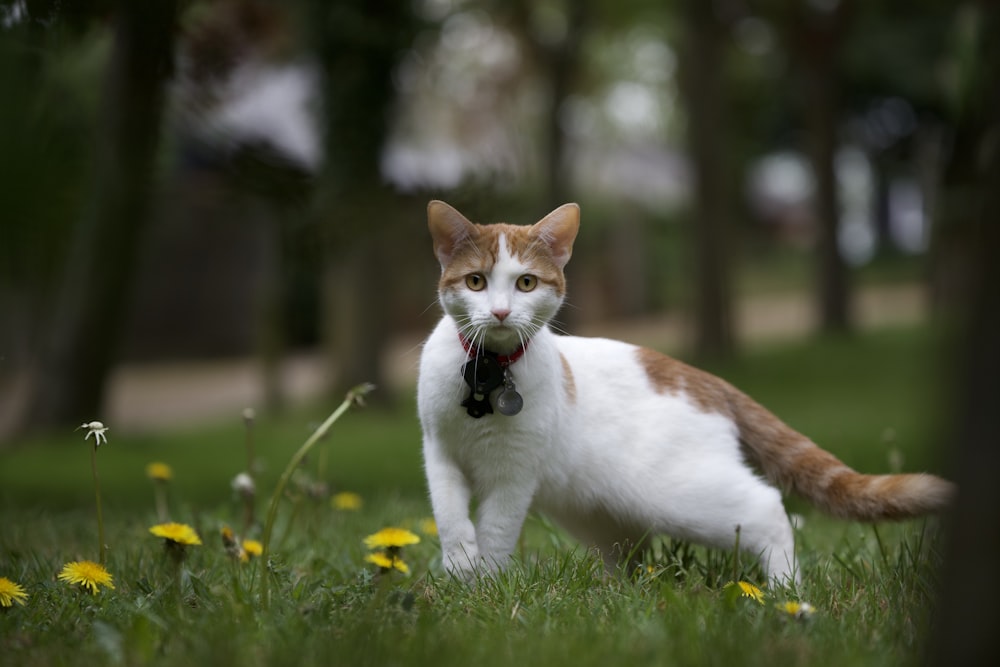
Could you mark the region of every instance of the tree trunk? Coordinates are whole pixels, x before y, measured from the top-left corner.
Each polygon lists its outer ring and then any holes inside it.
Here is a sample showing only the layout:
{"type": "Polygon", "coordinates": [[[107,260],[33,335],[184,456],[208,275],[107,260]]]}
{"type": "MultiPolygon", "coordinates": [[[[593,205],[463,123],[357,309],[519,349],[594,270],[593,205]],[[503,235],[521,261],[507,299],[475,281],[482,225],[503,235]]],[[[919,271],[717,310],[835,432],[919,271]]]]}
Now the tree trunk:
{"type": "Polygon", "coordinates": [[[875,234],[875,247],[878,255],[891,255],[895,253],[895,244],[892,233],[891,222],[891,190],[892,182],[889,158],[885,155],[873,151],[868,156],[873,169],[873,185],[874,193],[872,211],[875,234]]]}
{"type": "Polygon", "coordinates": [[[177,0],[151,0],[144,2],[120,2],[115,17],[114,40],[95,147],[94,180],[88,205],[73,232],[73,243],[65,273],[34,370],[25,426],[30,427],[63,427],[68,423],[100,419],[108,373],[113,363],[142,231],[146,228],[155,159],[161,131],[165,86],[172,72],[177,0]]]}
{"type": "Polygon", "coordinates": [[[567,19],[566,35],[559,43],[546,47],[542,45],[538,47],[546,56],[550,91],[549,104],[546,111],[547,147],[545,159],[546,167],[546,211],[551,210],[569,201],[571,187],[566,155],[566,134],[562,127],[561,114],[564,103],[572,92],[579,69],[581,44],[588,20],[590,5],[589,0],[572,0],[566,5],[567,19]]]}
{"type": "Polygon", "coordinates": [[[840,108],[837,53],[850,2],[844,0],[828,11],[801,9],[794,26],[803,72],[805,116],[804,123],[809,139],[808,151],[816,183],[815,211],[819,226],[817,242],[817,290],[820,330],[827,333],[845,332],[851,330],[850,291],[847,268],[840,251],[838,235],[840,213],[835,166],[840,108]]]}
{"type": "MultiPolygon", "coordinates": [[[[533,12],[537,10],[537,4],[531,0],[521,0],[508,7],[514,27],[540,72],[546,88],[547,99],[543,114],[544,130],[544,150],[541,156],[543,177],[539,217],[563,204],[573,200],[571,174],[568,166],[566,133],[563,128],[561,114],[565,102],[573,91],[580,66],[581,45],[590,17],[592,0],[570,0],[562,2],[560,8],[565,14],[566,23],[565,34],[558,39],[538,35],[533,25],[533,12]]],[[[562,327],[571,331],[585,316],[580,310],[564,308],[558,316],[562,327]]],[[[584,284],[581,266],[572,262],[566,268],[567,280],[570,286],[584,284]]]]}
{"type": "Polygon", "coordinates": [[[724,50],[722,27],[715,16],[712,3],[699,0],[685,0],[683,7],[686,36],[680,55],[680,82],[686,105],[689,143],[694,172],[693,232],[695,269],[695,354],[702,359],[732,356],[735,345],[732,320],[729,238],[733,226],[728,224],[731,213],[731,190],[725,161],[727,126],[723,60],[724,50]]]}
{"type": "MultiPolygon", "coordinates": [[[[961,190],[974,206],[961,209],[969,213],[964,225],[959,224],[964,251],[967,300],[963,300],[965,323],[962,337],[955,342],[952,358],[957,362],[959,384],[954,409],[953,435],[947,446],[959,449],[954,474],[961,491],[951,514],[950,537],[942,580],[941,597],[932,626],[935,632],[930,653],[929,665],[989,665],[995,658],[996,631],[1000,624],[1000,607],[993,603],[989,583],[995,572],[996,555],[1000,550],[1000,486],[996,482],[996,472],[1000,467],[1000,411],[996,408],[1000,391],[1000,349],[995,338],[1000,327],[1000,229],[995,217],[1000,205],[1000,147],[994,139],[1000,132],[1000,92],[996,85],[1000,72],[1000,46],[992,37],[1000,27],[1000,12],[993,3],[982,2],[979,28],[982,47],[981,74],[974,94],[972,118],[960,119],[959,124],[978,129],[981,150],[977,164],[981,165],[974,190],[961,190]]],[[[966,155],[954,154],[951,160],[964,159],[966,155]]]]}
{"type": "Polygon", "coordinates": [[[387,339],[387,293],[392,287],[391,283],[392,271],[388,270],[375,240],[368,238],[352,244],[350,253],[336,256],[324,270],[324,292],[333,303],[326,310],[329,352],[334,365],[335,379],[338,391],[344,391],[363,382],[375,383],[381,394],[385,395],[386,379],[381,358],[387,339]]]}
{"type": "Polygon", "coordinates": [[[379,257],[377,245],[395,214],[394,194],[382,185],[380,161],[387,134],[394,95],[392,75],[398,56],[410,42],[413,26],[409,8],[388,0],[352,0],[335,3],[313,0],[311,18],[317,32],[317,53],[322,68],[325,109],[325,162],[317,205],[318,222],[326,235],[326,258],[321,300],[324,313],[326,347],[335,370],[331,392],[339,394],[360,381],[381,384],[374,400],[389,400],[388,388],[380,381],[384,376],[380,357],[389,336],[384,318],[390,283],[380,281],[390,270],[379,257]]]}

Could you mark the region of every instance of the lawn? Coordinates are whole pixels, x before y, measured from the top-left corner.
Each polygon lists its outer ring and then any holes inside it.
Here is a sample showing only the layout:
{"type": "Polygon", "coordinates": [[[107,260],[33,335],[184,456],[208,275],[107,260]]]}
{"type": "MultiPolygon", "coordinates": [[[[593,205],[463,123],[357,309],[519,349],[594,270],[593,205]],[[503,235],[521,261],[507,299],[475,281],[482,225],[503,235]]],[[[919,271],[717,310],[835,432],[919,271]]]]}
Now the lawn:
{"type": "MultiPolygon", "coordinates": [[[[441,570],[436,541],[425,525],[429,512],[420,463],[419,431],[412,399],[392,411],[354,409],[336,423],[289,484],[275,522],[268,566],[252,557],[245,564],[227,554],[219,533],[224,525],[243,533],[243,507],[229,483],[246,465],[245,429],[239,414],[219,425],[184,425],[163,433],[121,434],[112,427],[97,454],[108,555],[106,564],[115,584],[92,595],[55,578],[67,561],[99,558],[89,446],[79,430],[22,443],[0,455],[0,575],[20,584],[28,596],[24,604],[0,609],[0,655],[5,665],[90,664],[165,665],[497,665],[520,664],[894,665],[919,662],[930,621],[940,543],[935,520],[869,526],[833,521],[792,499],[788,508],[804,517],[797,536],[804,581],[797,590],[762,590],[761,600],[746,596],[729,581],[763,584],[756,566],[731,554],[662,540],[646,557],[647,567],[632,575],[606,576],[597,559],[539,516],[529,519],[517,562],[508,572],[472,586],[450,580],[441,570]],[[170,518],[194,527],[204,544],[172,551],[147,530],[159,521],[145,465],[160,460],[174,469],[166,495],[170,518]],[[401,551],[409,574],[369,564],[364,538],[386,526],[406,527],[422,539],[401,551]],[[335,509],[330,493],[354,491],[364,500],[360,510],[335,509]],[[779,604],[807,601],[816,612],[798,619],[779,604]],[[261,595],[266,576],[269,604],[261,595]]],[[[714,369],[853,466],[872,472],[906,469],[940,470],[941,410],[933,337],[924,330],[889,330],[852,339],[829,339],[749,350],[739,362],[714,369]]],[[[291,456],[334,407],[331,403],[255,420],[251,436],[258,459],[256,521],[244,536],[258,538],[272,492],[291,456]]]]}

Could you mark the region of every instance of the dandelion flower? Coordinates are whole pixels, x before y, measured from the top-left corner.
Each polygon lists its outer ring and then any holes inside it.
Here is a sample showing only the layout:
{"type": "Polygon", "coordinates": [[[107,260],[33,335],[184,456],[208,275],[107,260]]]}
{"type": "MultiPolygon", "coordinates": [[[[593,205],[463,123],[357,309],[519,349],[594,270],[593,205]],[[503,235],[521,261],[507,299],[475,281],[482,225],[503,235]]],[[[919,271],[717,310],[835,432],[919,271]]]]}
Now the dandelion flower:
{"type": "Polygon", "coordinates": [[[754,585],[744,581],[739,581],[737,585],[743,597],[752,599],[761,604],[763,604],[764,594],[761,589],[754,585]]]}
{"type": "Polygon", "coordinates": [[[166,523],[156,525],[150,528],[149,532],[158,537],[164,538],[169,543],[182,546],[202,545],[201,540],[193,528],[185,524],[173,523],[166,523]]]}
{"type": "Polygon", "coordinates": [[[220,531],[222,542],[226,552],[232,558],[245,562],[249,559],[245,552],[233,530],[228,525],[224,525],[220,531]]]}
{"type": "Polygon", "coordinates": [[[364,561],[374,564],[383,571],[388,571],[392,569],[396,569],[404,574],[409,574],[409,567],[399,558],[395,556],[391,556],[382,552],[375,552],[366,556],[364,561]]]}
{"type": "Polygon", "coordinates": [[[15,582],[5,577],[0,577],[0,607],[7,608],[12,607],[15,602],[23,606],[27,598],[27,594],[21,586],[15,582]]]}
{"type": "Polygon", "coordinates": [[[100,586],[105,586],[113,590],[114,588],[112,575],[100,564],[89,561],[76,561],[65,564],[57,579],[72,585],[80,585],[84,588],[90,590],[92,594],[96,595],[100,586]]]}
{"type": "Polygon", "coordinates": [[[99,421],[93,421],[81,424],[77,429],[86,429],[85,441],[93,434],[95,437],[95,447],[99,447],[102,442],[107,443],[107,439],[106,432],[110,429],[99,421]]]}
{"type": "Polygon", "coordinates": [[[351,492],[341,492],[332,496],[331,501],[332,506],[337,510],[350,511],[354,511],[358,510],[362,507],[363,501],[359,494],[351,492]]]}
{"type": "Polygon", "coordinates": [[[811,617],[816,611],[813,606],[806,602],[786,601],[786,602],[775,605],[777,609],[797,619],[805,620],[811,617]]]}
{"type": "Polygon", "coordinates": [[[425,518],[419,522],[419,530],[426,535],[431,536],[438,536],[438,531],[437,524],[433,518],[425,518]]]}
{"type": "Polygon", "coordinates": [[[249,556],[256,557],[262,556],[263,548],[261,541],[250,539],[245,539],[242,543],[243,552],[249,556]]]}
{"type": "Polygon", "coordinates": [[[171,467],[167,464],[160,462],[152,462],[147,465],[145,469],[147,477],[158,482],[169,482],[172,478],[173,472],[171,467]]]}
{"type": "Polygon", "coordinates": [[[388,527],[364,538],[365,545],[370,549],[385,548],[396,549],[409,545],[416,544],[421,541],[419,536],[407,530],[393,527],[388,527]]]}

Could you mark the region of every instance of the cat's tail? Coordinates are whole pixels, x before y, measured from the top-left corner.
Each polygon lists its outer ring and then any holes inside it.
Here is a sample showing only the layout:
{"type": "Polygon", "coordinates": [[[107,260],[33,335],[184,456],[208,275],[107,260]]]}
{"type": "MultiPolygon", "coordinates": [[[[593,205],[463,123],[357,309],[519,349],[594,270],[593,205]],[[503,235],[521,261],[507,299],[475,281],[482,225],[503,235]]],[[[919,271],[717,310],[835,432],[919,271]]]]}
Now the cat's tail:
{"type": "Polygon", "coordinates": [[[784,489],[796,492],[824,511],[836,517],[862,521],[900,520],[938,512],[946,508],[955,496],[956,486],[950,482],[930,474],[895,474],[869,475],[856,472],[838,459],[786,425],[759,404],[734,388],[730,401],[739,430],[741,442],[747,454],[769,480],[784,489]]]}

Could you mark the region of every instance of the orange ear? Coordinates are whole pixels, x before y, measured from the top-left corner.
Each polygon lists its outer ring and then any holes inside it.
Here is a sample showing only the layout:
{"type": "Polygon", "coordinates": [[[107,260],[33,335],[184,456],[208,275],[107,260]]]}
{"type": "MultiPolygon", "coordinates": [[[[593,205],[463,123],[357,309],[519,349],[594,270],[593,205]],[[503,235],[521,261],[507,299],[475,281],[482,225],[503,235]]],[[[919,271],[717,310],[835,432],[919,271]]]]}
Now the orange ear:
{"type": "Polygon", "coordinates": [[[571,258],[573,243],[578,233],[580,220],[580,207],[574,203],[567,203],[557,208],[533,226],[533,230],[543,242],[548,245],[552,253],[553,260],[561,270],[571,258]]]}
{"type": "Polygon", "coordinates": [[[478,228],[454,208],[442,201],[432,199],[427,206],[428,225],[433,241],[434,251],[442,267],[446,266],[451,260],[458,248],[470,240],[476,239],[479,235],[478,228]]]}

